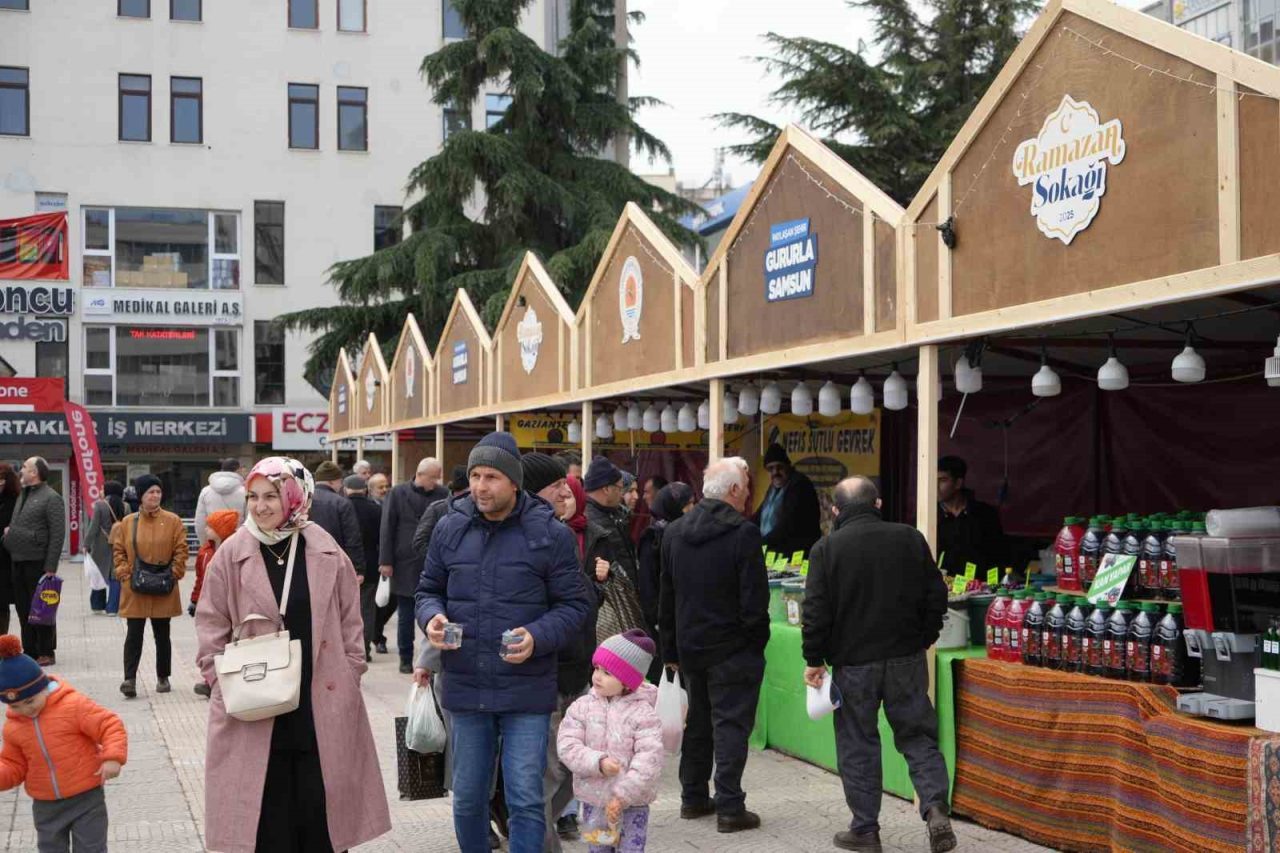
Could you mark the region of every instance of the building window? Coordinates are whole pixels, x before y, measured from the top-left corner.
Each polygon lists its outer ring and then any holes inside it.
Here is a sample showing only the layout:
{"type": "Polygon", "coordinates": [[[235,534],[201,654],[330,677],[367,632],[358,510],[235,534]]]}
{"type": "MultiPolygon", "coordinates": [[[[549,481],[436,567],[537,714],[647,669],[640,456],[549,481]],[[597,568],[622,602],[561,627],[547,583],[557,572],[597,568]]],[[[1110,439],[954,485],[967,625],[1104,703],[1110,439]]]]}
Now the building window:
{"type": "Polygon", "coordinates": [[[318,17],[317,0],[288,0],[288,27],[296,29],[318,29],[318,17]]]}
{"type": "Polygon", "coordinates": [[[117,14],[121,17],[150,18],[150,0],[118,0],[117,14]]]}
{"type": "Polygon", "coordinates": [[[365,151],[368,147],[367,132],[368,88],[338,86],[337,91],[338,125],[338,148],[342,150],[365,151]]]}
{"type": "Polygon", "coordinates": [[[83,286],[90,287],[221,289],[239,289],[239,213],[200,210],[156,208],[83,208],[83,286]]]}
{"type": "Polygon", "coordinates": [[[202,110],[203,106],[202,83],[201,78],[182,77],[171,77],[171,143],[203,143],[202,110]]]}
{"type": "Polygon", "coordinates": [[[402,238],[402,227],[400,219],[402,212],[400,207],[379,205],[374,208],[375,215],[374,228],[374,250],[377,251],[398,244],[402,238]]]}
{"type": "Polygon", "coordinates": [[[85,396],[87,405],[104,406],[192,407],[239,406],[238,330],[179,327],[85,327],[85,396]]]}
{"type": "Polygon", "coordinates": [[[468,37],[468,32],[464,23],[452,0],[442,0],[443,19],[442,30],[444,39],[464,39],[468,37]]]}
{"type": "Polygon", "coordinates": [[[254,206],[255,264],[255,283],[261,285],[283,285],[285,281],[285,231],[284,224],[285,202],[257,201],[254,206]]]}
{"type": "Polygon", "coordinates": [[[66,384],[69,379],[69,346],[64,333],[61,340],[53,341],[40,341],[35,344],[36,373],[38,377],[56,378],[64,380],[64,396],[66,392],[66,384]]]}
{"type": "Polygon", "coordinates": [[[170,0],[170,19],[178,21],[191,21],[198,22],[202,20],[202,0],[170,0]]]}
{"type": "Polygon", "coordinates": [[[288,87],[289,129],[289,147],[299,149],[318,149],[318,85],[290,83],[288,87]]]}
{"type": "Polygon", "coordinates": [[[454,134],[460,131],[471,131],[471,117],[469,109],[457,104],[443,108],[443,137],[446,142],[454,134]]]}
{"type": "Polygon", "coordinates": [[[281,405],[285,403],[285,334],[283,328],[271,321],[254,321],[254,332],[255,405],[281,405]]]}
{"type": "Polygon", "coordinates": [[[0,9],[27,11],[29,10],[29,0],[0,0],[0,9]]]}
{"type": "Polygon", "coordinates": [[[29,86],[29,70],[25,68],[9,67],[0,66],[0,135],[29,136],[30,99],[29,86]]]}
{"type": "Polygon", "coordinates": [[[150,141],[152,132],[151,117],[151,77],[146,75],[119,74],[119,140],[124,141],[150,141]]]}
{"type": "Polygon", "coordinates": [[[504,117],[513,100],[512,96],[500,94],[486,94],[486,129],[491,129],[504,117]]]}
{"type": "Polygon", "coordinates": [[[111,329],[107,327],[85,327],[85,404],[95,406],[114,406],[114,356],[111,329]]]}
{"type": "Polygon", "coordinates": [[[338,0],[338,30],[348,32],[366,32],[366,0],[338,0]]]}

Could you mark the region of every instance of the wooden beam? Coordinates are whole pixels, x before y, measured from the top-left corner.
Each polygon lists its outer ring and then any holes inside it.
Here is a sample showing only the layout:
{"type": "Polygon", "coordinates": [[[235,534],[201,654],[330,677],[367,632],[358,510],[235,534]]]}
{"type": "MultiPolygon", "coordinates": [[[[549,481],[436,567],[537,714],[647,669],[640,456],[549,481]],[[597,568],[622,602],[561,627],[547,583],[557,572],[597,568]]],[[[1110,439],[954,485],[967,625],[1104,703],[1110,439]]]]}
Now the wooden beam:
{"type": "Polygon", "coordinates": [[[360,435],[356,437],[356,461],[364,460],[364,436],[360,435]]]}
{"type": "Polygon", "coordinates": [[[876,310],[875,271],[875,217],[871,210],[864,203],[861,214],[862,225],[863,263],[862,269],[863,285],[862,289],[863,299],[863,335],[869,335],[875,333],[876,310]]]}
{"type": "Polygon", "coordinates": [[[724,454],[724,406],[725,384],[724,380],[716,378],[709,382],[710,424],[708,439],[708,463],[714,462],[722,458],[724,454]]]}
{"type": "MultiPolygon", "coordinates": [[[[940,230],[931,236],[936,240],[938,255],[938,309],[939,319],[948,319],[952,317],[953,296],[952,291],[952,253],[943,240],[940,230]]],[[[952,207],[952,177],[950,171],[942,176],[938,189],[938,222],[946,222],[951,215],[952,207]]]]}
{"type": "Polygon", "coordinates": [[[1217,78],[1217,125],[1218,205],[1220,264],[1239,262],[1241,253],[1241,234],[1238,107],[1239,101],[1236,82],[1222,73],[1217,78]]]}
{"type": "Polygon", "coordinates": [[[399,433],[396,431],[391,431],[391,471],[389,479],[392,487],[396,485],[399,480],[400,462],[399,433]]]}
{"type": "Polygon", "coordinates": [[[677,370],[681,369],[685,366],[686,360],[684,352],[683,317],[683,289],[680,277],[678,273],[673,272],[672,290],[674,311],[674,332],[673,336],[674,346],[674,365],[677,370]]]}
{"type": "Polygon", "coordinates": [[[589,400],[582,403],[581,414],[582,419],[581,430],[582,467],[584,476],[588,470],[593,454],[594,425],[593,402],[589,400]]]}
{"type": "Polygon", "coordinates": [[[505,417],[502,413],[495,415],[495,431],[501,432],[505,430],[505,417]]]}
{"type": "Polygon", "coordinates": [[[719,278],[718,297],[719,326],[718,331],[719,358],[721,362],[728,360],[728,273],[729,257],[727,252],[722,256],[718,274],[719,278]]]}
{"type": "Polygon", "coordinates": [[[706,364],[707,346],[707,291],[704,282],[699,281],[695,284],[694,297],[694,343],[693,366],[702,367],[706,364]]]}
{"type": "Polygon", "coordinates": [[[445,464],[445,426],[442,424],[435,427],[435,431],[434,444],[435,444],[434,455],[440,462],[443,467],[445,464]]]}
{"type": "Polygon", "coordinates": [[[936,534],[938,505],[937,488],[938,436],[938,404],[936,390],[939,377],[938,346],[930,344],[920,347],[917,380],[918,418],[916,488],[917,501],[916,514],[916,526],[929,544],[936,557],[936,534]]]}

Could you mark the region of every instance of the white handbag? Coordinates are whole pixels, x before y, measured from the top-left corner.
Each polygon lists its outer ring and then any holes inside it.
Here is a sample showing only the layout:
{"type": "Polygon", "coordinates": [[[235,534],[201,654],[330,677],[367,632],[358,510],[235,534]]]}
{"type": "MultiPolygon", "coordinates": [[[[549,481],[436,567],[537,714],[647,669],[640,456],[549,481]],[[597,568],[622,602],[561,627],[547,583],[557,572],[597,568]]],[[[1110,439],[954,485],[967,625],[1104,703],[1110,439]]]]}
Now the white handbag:
{"type": "Polygon", "coordinates": [[[301,640],[292,640],[284,625],[299,535],[294,532],[290,547],[280,607],[280,621],[276,632],[245,639],[239,637],[244,624],[255,620],[271,621],[268,617],[254,613],[248,614],[234,630],[232,640],[214,660],[223,703],[227,713],[236,719],[248,722],[271,718],[296,710],[299,705],[303,655],[301,640]]]}

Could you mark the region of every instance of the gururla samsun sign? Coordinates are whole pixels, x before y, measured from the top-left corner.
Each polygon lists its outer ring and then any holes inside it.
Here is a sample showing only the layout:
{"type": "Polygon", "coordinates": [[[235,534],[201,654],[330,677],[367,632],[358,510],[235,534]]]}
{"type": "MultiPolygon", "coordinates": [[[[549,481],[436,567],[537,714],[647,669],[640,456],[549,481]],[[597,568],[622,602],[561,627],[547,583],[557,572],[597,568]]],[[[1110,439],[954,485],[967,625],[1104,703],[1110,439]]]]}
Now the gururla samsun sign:
{"type": "Polygon", "coordinates": [[[1065,94],[1057,109],[1046,118],[1038,137],[1021,142],[1015,150],[1011,168],[1020,186],[1032,185],[1030,209],[1040,231],[1047,237],[1061,240],[1066,246],[1092,222],[1099,209],[1106,190],[1107,164],[1117,165],[1123,161],[1126,151],[1119,118],[1101,123],[1097,113],[1088,102],[1077,101],[1065,94]]]}

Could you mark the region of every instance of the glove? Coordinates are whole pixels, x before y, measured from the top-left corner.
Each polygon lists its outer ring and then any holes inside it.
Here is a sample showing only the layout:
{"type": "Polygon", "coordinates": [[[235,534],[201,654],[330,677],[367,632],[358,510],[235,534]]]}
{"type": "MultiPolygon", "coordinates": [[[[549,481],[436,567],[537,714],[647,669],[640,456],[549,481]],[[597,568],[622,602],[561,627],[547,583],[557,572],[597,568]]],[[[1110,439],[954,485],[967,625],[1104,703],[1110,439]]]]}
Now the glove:
{"type": "Polygon", "coordinates": [[[196,611],[196,603],[190,603],[187,612],[189,616],[194,618],[196,611]]]}

